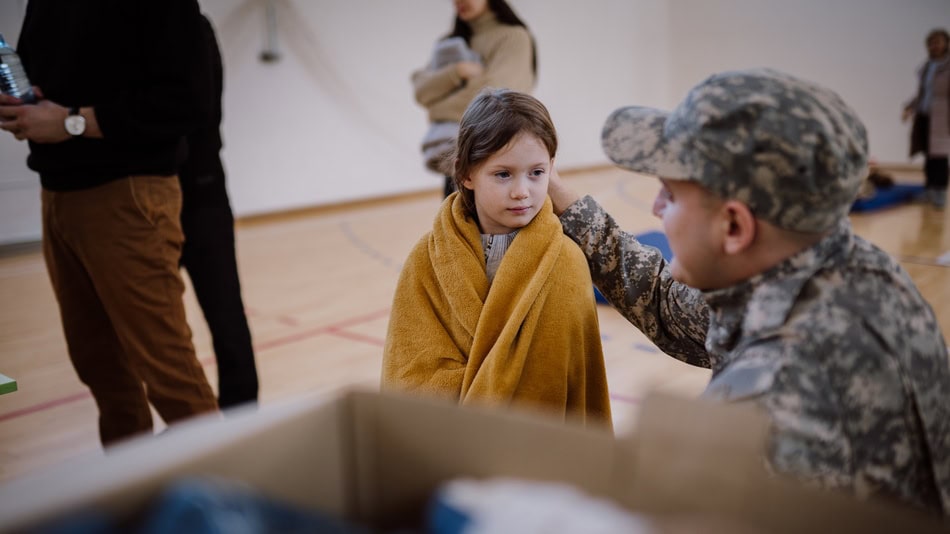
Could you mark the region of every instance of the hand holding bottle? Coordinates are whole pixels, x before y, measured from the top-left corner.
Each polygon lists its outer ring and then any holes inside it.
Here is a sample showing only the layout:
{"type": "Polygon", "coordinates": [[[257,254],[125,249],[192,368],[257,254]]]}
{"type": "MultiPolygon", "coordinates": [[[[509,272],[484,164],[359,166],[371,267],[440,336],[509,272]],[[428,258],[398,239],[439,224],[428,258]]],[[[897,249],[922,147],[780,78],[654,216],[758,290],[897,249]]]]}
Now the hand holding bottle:
{"type": "Polygon", "coordinates": [[[33,93],[31,85],[22,65],[19,57],[15,51],[0,34],[0,96],[5,95],[15,97],[24,103],[34,103],[38,97],[33,93]]]}
{"type": "Polygon", "coordinates": [[[42,91],[37,87],[33,87],[31,93],[38,97],[34,104],[24,103],[21,99],[6,95],[0,95],[0,129],[11,132],[18,140],[28,140],[40,143],[54,143],[64,141],[71,137],[63,126],[69,110],[65,107],[48,100],[42,98],[42,91]]]}

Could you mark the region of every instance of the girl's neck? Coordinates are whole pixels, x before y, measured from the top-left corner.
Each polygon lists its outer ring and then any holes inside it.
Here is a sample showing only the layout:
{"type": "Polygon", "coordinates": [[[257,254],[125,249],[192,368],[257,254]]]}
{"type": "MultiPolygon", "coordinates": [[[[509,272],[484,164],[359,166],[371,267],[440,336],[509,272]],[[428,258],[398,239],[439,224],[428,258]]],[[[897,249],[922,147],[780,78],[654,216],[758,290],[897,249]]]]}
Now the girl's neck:
{"type": "Polygon", "coordinates": [[[491,284],[505,254],[518,231],[516,230],[507,234],[481,234],[481,240],[486,263],[486,274],[490,284],[491,284]]]}

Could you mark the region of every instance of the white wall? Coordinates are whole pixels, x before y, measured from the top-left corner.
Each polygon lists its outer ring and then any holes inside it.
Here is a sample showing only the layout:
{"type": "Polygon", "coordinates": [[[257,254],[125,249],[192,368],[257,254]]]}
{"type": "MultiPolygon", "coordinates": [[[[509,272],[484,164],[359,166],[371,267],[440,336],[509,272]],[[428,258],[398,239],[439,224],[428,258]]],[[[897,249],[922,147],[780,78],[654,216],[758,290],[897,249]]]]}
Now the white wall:
{"type": "Polygon", "coordinates": [[[606,164],[606,160],[600,147],[600,133],[604,120],[615,108],[635,102],[664,107],[675,103],[668,98],[667,6],[665,0],[602,0],[581,2],[574,0],[511,0],[512,4],[530,27],[535,36],[539,52],[539,80],[535,94],[548,107],[558,131],[559,139],[558,166],[564,168],[606,164]]]}
{"type": "MultiPolygon", "coordinates": [[[[278,1],[279,44],[284,56],[277,64],[262,64],[255,59],[263,44],[264,1],[250,0],[238,5],[230,0],[204,0],[203,5],[218,27],[225,56],[226,75],[225,118],[225,156],[235,211],[245,214],[439,187],[442,178],[423,169],[418,144],[427,127],[425,112],[413,99],[409,73],[424,64],[437,37],[449,32],[454,15],[452,3],[445,0],[414,0],[408,3],[377,0],[278,1]]],[[[566,168],[605,162],[599,147],[599,128],[609,111],[632,98],[656,99],[664,93],[665,75],[642,79],[632,66],[645,63],[658,70],[666,64],[662,53],[645,54],[648,39],[662,43],[665,11],[662,0],[578,2],[571,0],[514,0],[513,4],[534,32],[539,51],[539,81],[536,92],[549,107],[563,140],[559,164],[566,168]]]]}
{"type": "MultiPolygon", "coordinates": [[[[607,163],[599,148],[600,125],[609,112],[618,106],[635,103],[669,108],[695,83],[718,69],[768,65],[814,79],[842,93],[868,124],[874,156],[885,162],[906,162],[906,126],[898,122],[900,104],[914,89],[913,71],[924,55],[923,36],[934,26],[950,26],[948,0],[560,0],[509,0],[534,32],[539,50],[539,82],[535,93],[549,107],[562,140],[558,163],[564,169],[607,163]]],[[[278,0],[278,40],[283,59],[267,65],[256,58],[265,44],[264,0],[199,0],[218,30],[225,60],[224,156],[232,202],[238,216],[439,187],[440,178],[423,169],[417,143],[426,129],[425,113],[413,100],[408,74],[425,62],[435,38],[449,31],[453,13],[449,0],[278,0]]],[[[39,238],[38,178],[25,167],[26,146],[0,134],[0,244],[39,238]]],[[[20,22],[21,0],[0,0],[0,31],[14,41],[20,22]]]]}
{"type": "Polygon", "coordinates": [[[694,84],[714,72],[731,69],[768,66],[813,80],[839,93],[855,110],[868,128],[871,156],[882,162],[908,163],[909,124],[900,123],[900,110],[916,89],[916,69],[926,57],[924,37],[934,27],[950,28],[950,0],[669,0],[669,26],[672,72],[670,87],[679,99],[694,84]]]}
{"type": "MultiPolygon", "coordinates": [[[[37,175],[28,170],[24,162],[29,152],[27,143],[17,141],[5,131],[0,131],[0,244],[30,241],[39,239],[41,232],[39,180],[37,175]]],[[[15,45],[19,37],[25,0],[0,0],[0,31],[7,42],[15,45]]]]}

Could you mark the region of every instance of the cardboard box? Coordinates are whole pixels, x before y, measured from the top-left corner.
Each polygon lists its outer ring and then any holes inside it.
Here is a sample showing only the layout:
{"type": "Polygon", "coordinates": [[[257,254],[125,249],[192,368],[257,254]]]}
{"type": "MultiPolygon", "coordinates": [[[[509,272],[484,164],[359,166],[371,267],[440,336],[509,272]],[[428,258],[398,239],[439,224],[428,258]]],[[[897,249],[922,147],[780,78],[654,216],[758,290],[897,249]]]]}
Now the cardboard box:
{"type": "Polygon", "coordinates": [[[208,417],[187,422],[158,437],[133,440],[110,450],[104,457],[61,465],[57,469],[18,479],[0,487],[0,531],[20,531],[77,511],[96,510],[126,516],[143,507],[165,484],[185,475],[216,475],[242,481],[277,499],[382,529],[419,525],[425,504],[439,483],[457,477],[512,477],[569,483],[592,495],[606,497],[630,509],[659,517],[714,517],[740,523],[760,532],[942,532],[940,523],[904,508],[858,502],[839,494],[811,491],[764,474],[762,453],[766,432],[765,418],[749,407],[654,396],[644,401],[636,434],[618,439],[600,432],[573,427],[519,413],[472,409],[398,395],[352,391],[333,398],[309,398],[242,411],[226,418],[208,417]]]}

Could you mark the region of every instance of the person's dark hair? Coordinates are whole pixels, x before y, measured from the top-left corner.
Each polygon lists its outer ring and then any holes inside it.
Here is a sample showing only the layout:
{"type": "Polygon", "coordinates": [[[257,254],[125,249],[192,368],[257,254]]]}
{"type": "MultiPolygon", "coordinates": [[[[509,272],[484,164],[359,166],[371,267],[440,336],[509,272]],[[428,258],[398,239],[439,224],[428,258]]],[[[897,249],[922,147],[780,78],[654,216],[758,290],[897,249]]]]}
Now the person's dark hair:
{"type": "Polygon", "coordinates": [[[934,38],[938,36],[942,36],[946,42],[950,43],[950,33],[945,29],[941,28],[937,28],[930,31],[925,39],[925,45],[929,45],[930,41],[934,38]]]}
{"type": "Polygon", "coordinates": [[[486,88],[479,93],[468,106],[462,117],[454,156],[455,160],[454,180],[467,214],[477,220],[474,192],[464,187],[464,181],[494,154],[504,148],[518,135],[524,133],[533,135],[545,146],[551,158],[555,157],[558,143],[556,131],[546,107],[535,98],[527,94],[505,89],[486,88]]]}
{"type": "MultiPolygon", "coordinates": [[[[498,21],[503,24],[521,26],[531,34],[526,24],[521,20],[510,6],[505,0],[488,0],[488,7],[495,15],[498,21]]],[[[462,37],[470,45],[470,41],[473,32],[471,26],[456,15],[454,26],[452,32],[445,37],[462,37]]],[[[537,76],[537,48],[533,36],[531,36],[532,54],[532,64],[533,74],[537,76]]]]}

